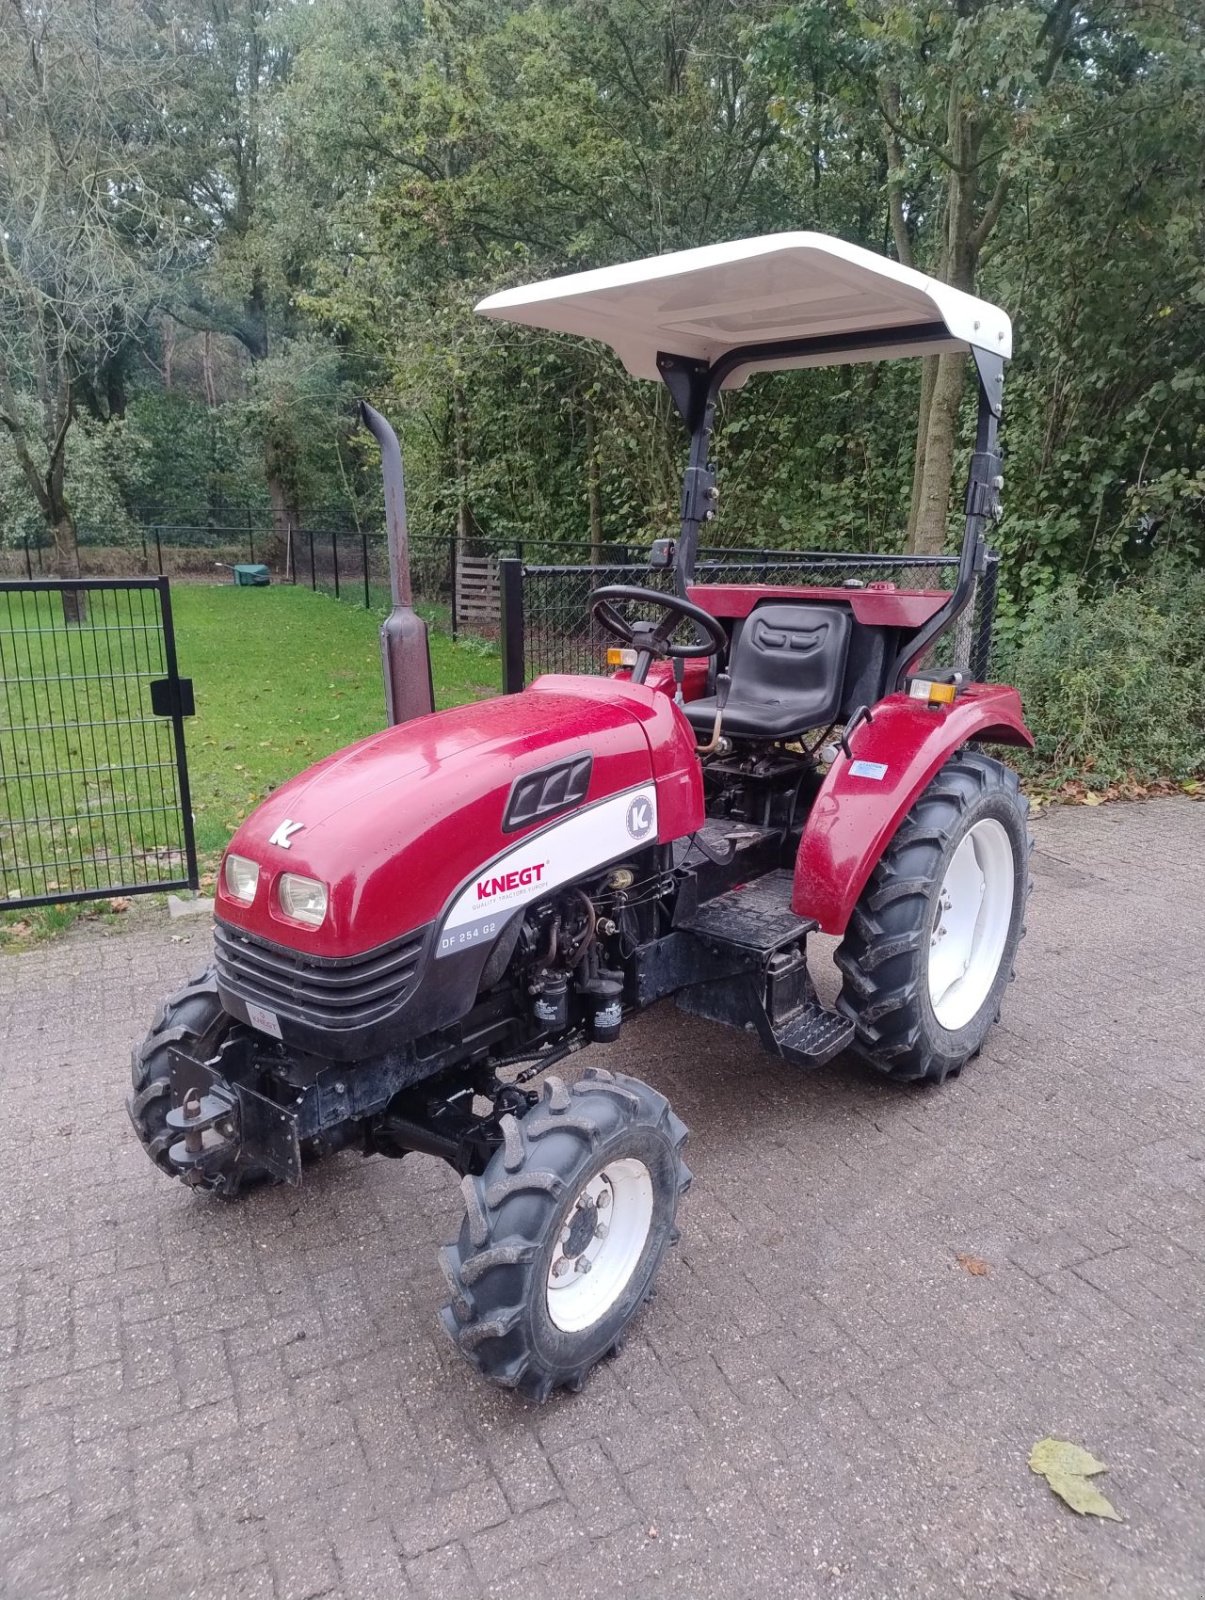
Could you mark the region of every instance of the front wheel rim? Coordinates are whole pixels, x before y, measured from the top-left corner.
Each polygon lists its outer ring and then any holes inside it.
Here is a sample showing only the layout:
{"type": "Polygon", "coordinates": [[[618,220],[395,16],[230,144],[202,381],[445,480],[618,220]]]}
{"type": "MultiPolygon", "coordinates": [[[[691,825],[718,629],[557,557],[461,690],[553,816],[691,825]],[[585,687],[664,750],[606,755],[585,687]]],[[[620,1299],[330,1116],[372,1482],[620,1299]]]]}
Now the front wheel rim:
{"type": "Polygon", "coordinates": [[[652,1174],[643,1162],[633,1157],[610,1162],[585,1184],[562,1220],[559,1236],[548,1271],[546,1296],[549,1319],[562,1332],[579,1333],[602,1319],[623,1296],[643,1254],[652,1227],[654,1198],[652,1174]]]}
{"type": "Polygon", "coordinates": [[[1012,924],[1016,869],[1011,837],[999,819],[988,817],[974,824],[960,841],[948,865],[938,896],[931,928],[928,967],[928,990],[931,1007],[939,1025],[953,1033],[966,1026],[982,1008],[996,981],[1012,924]]]}

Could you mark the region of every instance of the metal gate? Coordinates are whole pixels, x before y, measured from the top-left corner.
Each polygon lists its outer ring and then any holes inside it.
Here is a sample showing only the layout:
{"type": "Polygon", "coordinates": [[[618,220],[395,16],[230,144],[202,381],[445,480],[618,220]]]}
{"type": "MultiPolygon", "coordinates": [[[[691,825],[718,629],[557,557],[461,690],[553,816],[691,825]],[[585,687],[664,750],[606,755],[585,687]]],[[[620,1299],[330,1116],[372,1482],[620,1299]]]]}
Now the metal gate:
{"type": "Polygon", "coordinates": [[[0,906],[9,909],[199,886],[182,720],[193,713],[192,683],[178,675],[168,579],[129,579],[0,581],[0,906]]]}

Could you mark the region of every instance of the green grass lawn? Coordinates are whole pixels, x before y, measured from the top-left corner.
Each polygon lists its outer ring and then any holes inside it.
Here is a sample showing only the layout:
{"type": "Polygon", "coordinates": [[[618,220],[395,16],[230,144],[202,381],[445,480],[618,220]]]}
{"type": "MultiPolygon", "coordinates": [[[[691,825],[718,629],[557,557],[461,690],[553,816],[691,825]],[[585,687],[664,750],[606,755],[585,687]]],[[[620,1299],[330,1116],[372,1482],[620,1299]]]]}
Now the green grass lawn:
{"type": "MultiPolygon", "coordinates": [[[[181,586],[173,592],[180,671],[194,681],[197,715],[187,725],[189,768],[199,853],[210,869],[236,825],[272,788],[322,757],[383,727],[385,716],[377,615],[296,586],[263,588],[181,586]]],[[[439,630],[436,616],[430,636],[436,703],[440,709],[499,692],[501,668],[496,650],[471,639],[457,643],[439,630]]]]}
{"type": "MultiPolygon", "coordinates": [[[[180,672],[193,680],[197,715],[185,724],[191,792],[203,887],[210,887],[218,858],[234,828],[275,786],[322,757],[385,726],[384,693],[378,637],[379,615],[301,588],[179,585],[171,592],[180,672]]],[[[443,708],[500,692],[501,665],[496,647],[471,638],[454,643],[445,631],[447,616],[427,611],[437,708],[443,708]]],[[[40,812],[104,812],[112,807],[104,774],[97,781],[95,753],[75,735],[56,735],[55,767],[78,770],[73,794],[37,796],[40,812]]],[[[82,915],[107,914],[105,901],[0,914],[0,945],[20,945],[60,930],[82,915]]],[[[104,857],[105,823],[98,819],[96,836],[73,829],[70,849],[104,857]]],[[[64,641],[58,670],[67,671],[82,647],[94,651],[94,639],[64,641]]],[[[118,847],[145,856],[151,835],[134,830],[118,847]]],[[[64,853],[64,841],[34,849],[22,838],[29,858],[64,853]]],[[[37,745],[17,758],[30,771],[40,765],[37,745]]],[[[11,709],[0,721],[17,723],[29,717],[11,709]]],[[[42,670],[31,655],[27,671],[42,670]]]]}

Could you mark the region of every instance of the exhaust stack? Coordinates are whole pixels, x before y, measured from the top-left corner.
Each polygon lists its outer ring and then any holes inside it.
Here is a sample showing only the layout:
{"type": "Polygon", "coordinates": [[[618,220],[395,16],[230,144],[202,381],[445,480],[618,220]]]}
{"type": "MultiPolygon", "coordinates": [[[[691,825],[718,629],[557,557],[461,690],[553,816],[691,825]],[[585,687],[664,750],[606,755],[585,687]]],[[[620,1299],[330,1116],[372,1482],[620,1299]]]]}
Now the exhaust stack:
{"type": "Polygon", "coordinates": [[[398,437],[386,419],[366,402],[360,402],[361,419],[380,445],[393,610],[381,626],[380,635],[388,722],[395,725],[434,711],[434,699],[427,626],[414,610],[409,564],[408,533],[402,456],[398,437]]]}

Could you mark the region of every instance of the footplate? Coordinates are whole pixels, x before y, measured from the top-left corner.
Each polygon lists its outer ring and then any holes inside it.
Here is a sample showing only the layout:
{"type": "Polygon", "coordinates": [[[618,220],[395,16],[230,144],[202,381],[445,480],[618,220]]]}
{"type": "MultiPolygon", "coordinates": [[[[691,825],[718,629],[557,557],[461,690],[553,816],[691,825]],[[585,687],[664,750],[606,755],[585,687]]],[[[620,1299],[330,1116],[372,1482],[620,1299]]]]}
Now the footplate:
{"type": "Polygon", "coordinates": [[[789,871],[778,868],[702,903],[681,927],[707,943],[763,958],[788,945],[795,944],[818,926],[814,919],[797,916],[790,907],[793,878],[789,871]]]}
{"type": "Polygon", "coordinates": [[[774,1034],[784,1059],[800,1067],[817,1067],[823,1065],[849,1046],[854,1036],[854,1023],[839,1014],[828,1011],[814,1001],[810,1001],[774,1034]]]}

